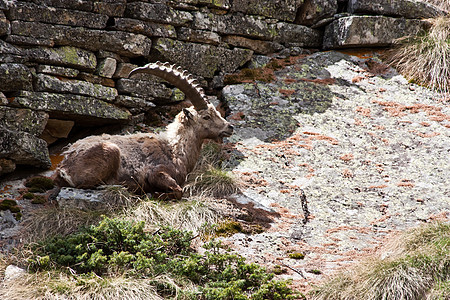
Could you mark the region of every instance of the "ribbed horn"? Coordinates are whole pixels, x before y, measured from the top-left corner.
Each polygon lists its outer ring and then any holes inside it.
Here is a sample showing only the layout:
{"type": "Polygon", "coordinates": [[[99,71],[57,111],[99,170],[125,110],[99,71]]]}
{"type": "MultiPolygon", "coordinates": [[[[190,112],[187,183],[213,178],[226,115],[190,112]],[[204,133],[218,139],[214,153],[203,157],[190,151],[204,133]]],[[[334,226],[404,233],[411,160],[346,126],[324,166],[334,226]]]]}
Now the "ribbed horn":
{"type": "Polygon", "coordinates": [[[129,73],[128,77],[140,73],[146,73],[150,74],[155,75],[167,81],[175,86],[181,90],[185,95],[192,103],[196,110],[202,110],[207,108],[207,102],[203,90],[198,83],[189,72],[169,63],[163,63],[159,62],[154,63],[150,63],[142,67],[135,68],[129,73]]]}

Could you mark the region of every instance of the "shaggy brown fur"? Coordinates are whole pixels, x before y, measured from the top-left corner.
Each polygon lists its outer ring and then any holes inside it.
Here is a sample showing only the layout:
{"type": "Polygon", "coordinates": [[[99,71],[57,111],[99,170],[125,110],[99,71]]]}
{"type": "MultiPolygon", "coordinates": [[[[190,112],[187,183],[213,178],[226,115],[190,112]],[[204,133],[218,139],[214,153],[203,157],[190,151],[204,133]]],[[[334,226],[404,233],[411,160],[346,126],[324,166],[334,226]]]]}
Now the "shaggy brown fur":
{"type": "MultiPolygon", "coordinates": [[[[55,178],[56,184],[60,186],[69,186],[77,188],[92,188],[104,184],[122,184],[128,187],[132,192],[158,193],[162,192],[164,196],[178,199],[182,197],[182,187],[188,173],[192,171],[198,159],[204,139],[212,139],[218,141],[233,134],[233,127],[219,113],[214,106],[201,99],[201,93],[196,93],[200,95],[193,102],[196,109],[192,107],[184,110],[177,115],[174,122],[167,126],[166,131],[158,135],[141,133],[126,135],[111,135],[93,136],[77,141],[64,153],[65,157],[58,167],[55,178]]],[[[176,85],[177,81],[188,77],[183,74],[178,79],[171,82],[176,85]]],[[[172,72],[172,68],[166,68],[165,72],[172,72]]],[[[201,90],[194,86],[196,92],[201,90]]]]}

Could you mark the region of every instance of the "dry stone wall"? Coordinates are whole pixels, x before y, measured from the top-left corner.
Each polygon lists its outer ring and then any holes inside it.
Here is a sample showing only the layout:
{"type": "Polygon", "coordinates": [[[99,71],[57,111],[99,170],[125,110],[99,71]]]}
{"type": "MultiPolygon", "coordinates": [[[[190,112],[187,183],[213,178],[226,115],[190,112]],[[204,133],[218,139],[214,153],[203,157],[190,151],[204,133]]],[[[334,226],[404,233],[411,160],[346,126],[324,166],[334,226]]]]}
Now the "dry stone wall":
{"type": "Polygon", "coordinates": [[[0,0],[0,175],[14,170],[16,165],[28,165],[46,168],[50,167],[48,145],[67,136],[75,125],[88,124],[97,126],[114,123],[128,123],[162,105],[182,100],[184,96],[178,89],[152,76],[138,76],[129,80],[126,75],[133,67],[157,60],[168,61],[182,66],[199,77],[202,85],[211,92],[223,88],[223,76],[248,65],[255,57],[268,56],[280,53],[287,55],[294,49],[326,49],[390,45],[396,38],[419,32],[426,24],[421,19],[446,14],[434,6],[412,0],[261,0],[77,0],[0,0]]]}

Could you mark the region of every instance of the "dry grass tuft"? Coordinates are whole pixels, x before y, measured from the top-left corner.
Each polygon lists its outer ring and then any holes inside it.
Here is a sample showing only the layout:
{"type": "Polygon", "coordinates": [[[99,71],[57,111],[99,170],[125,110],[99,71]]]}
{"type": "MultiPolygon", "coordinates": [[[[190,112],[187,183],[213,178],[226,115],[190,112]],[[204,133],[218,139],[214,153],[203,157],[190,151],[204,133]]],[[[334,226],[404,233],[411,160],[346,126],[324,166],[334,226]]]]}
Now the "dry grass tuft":
{"type": "Polygon", "coordinates": [[[411,300],[434,299],[448,299],[450,295],[449,285],[450,275],[450,224],[440,223],[433,223],[407,232],[401,236],[397,237],[373,257],[369,257],[355,267],[349,269],[337,275],[316,290],[311,299],[358,300],[411,300]],[[430,298],[430,295],[439,295],[435,298],[430,298]]]}
{"type": "Polygon", "coordinates": [[[203,146],[201,155],[194,170],[188,175],[187,182],[184,188],[184,192],[189,196],[214,197],[218,198],[230,195],[239,191],[240,183],[231,172],[227,171],[225,163],[226,159],[225,155],[222,151],[221,145],[214,143],[208,143],[203,146]]]}
{"type": "Polygon", "coordinates": [[[235,193],[239,191],[239,186],[233,174],[220,168],[210,166],[205,170],[200,170],[196,172],[191,173],[189,177],[188,184],[187,183],[183,190],[191,196],[199,195],[205,197],[218,197],[216,198],[227,196],[235,193]]]}
{"type": "MultiPolygon", "coordinates": [[[[159,300],[166,299],[157,294],[157,289],[158,285],[164,287],[168,290],[168,294],[175,299],[184,299],[181,293],[181,288],[176,284],[172,278],[163,275],[153,279],[128,278],[124,276],[119,276],[105,279],[93,274],[87,275],[71,276],[61,272],[39,272],[35,273],[27,273],[13,280],[5,282],[0,290],[0,299],[19,300],[26,300],[30,299],[41,300],[57,300],[61,299],[74,300],[108,300],[112,299],[131,300],[159,300]]],[[[187,287],[183,287],[185,291],[187,287]]]]}
{"type": "Polygon", "coordinates": [[[432,25],[429,31],[421,35],[414,37],[405,38],[398,41],[399,44],[385,54],[385,58],[388,63],[409,79],[416,82],[430,87],[448,96],[450,93],[450,66],[449,62],[450,56],[450,17],[440,17],[430,21],[432,25]]]}
{"type": "Polygon", "coordinates": [[[124,218],[131,221],[144,221],[149,230],[153,230],[162,226],[171,226],[171,227],[192,232],[196,236],[203,236],[209,233],[210,228],[220,220],[221,214],[213,208],[213,203],[208,198],[202,197],[192,197],[185,202],[169,203],[162,203],[151,200],[143,201],[134,207],[132,207],[125,211],[124,218]]]}
{"type": "Polygon", "coordinates": [[[434,5],[436,5],[435,6],[447,11],[450,12],[450,0],[425,0],[423,1],[434,5]]]}

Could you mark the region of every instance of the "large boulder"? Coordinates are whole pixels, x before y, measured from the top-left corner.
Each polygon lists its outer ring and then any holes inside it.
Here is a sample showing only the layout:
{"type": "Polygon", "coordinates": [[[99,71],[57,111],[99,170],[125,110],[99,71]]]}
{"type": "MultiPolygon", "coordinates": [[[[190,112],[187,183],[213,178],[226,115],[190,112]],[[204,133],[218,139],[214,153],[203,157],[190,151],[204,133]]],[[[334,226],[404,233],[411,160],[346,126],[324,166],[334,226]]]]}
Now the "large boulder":
{"type": "Polygon", "coordinates": [[[415,35],[425,28],[425,22],[413,19],[403,19],[379,16],[351,16],[338,19],[326,27],[324,37],[323,48],[328,49],[354,47],[363,47],[386,46],[391,45],[396,39],[410,35],[415,35]]]}
{"type": "Polygon", "coordinates": [[[21,131],[15,131],[0,127],[0,158],[7,158],[17,164],[22,164],[45,168],[49,168],[51,164],[47,147],[47,143],[43,140],[34,136],[34,135],[21,131]]]}
{"type": "Polygon", "coordinates": [[[425,18],[432,18],[445,15],[445,12],[431,4],[425,2],[413,0],[351,0],[349,4],[348,8],[351,13],[365,13],[389,16],[396,16],[413,19],[414,18],[420,19],[425,18]]]}
{"type": "MultiPolygon", "coordinates": [[[[313,57],[306,57],[298,60],[295,66],[289,66],[277,71],[270,69],[270,65],[262,68],[255,69],[253,74],[267,74],[273,71],[276,75],[273,80],[257,81],[225,86],[221,94],[233,113],[229,118],[237,130],[230,140],[235,141],[241,137],[249,138],[250,137],[265,141],[280,140],[290,136],[297,127],[299,121],[291,116],[302,113],[309,114],[322,113],[331,106],[334,94],[328,85],[335,81],[321,63],[313,57]]],[[[246,81],[252,80],[249,77],[246,81]]]]}

